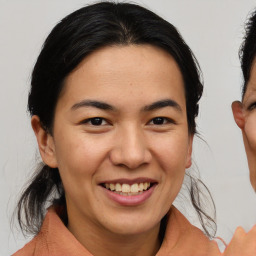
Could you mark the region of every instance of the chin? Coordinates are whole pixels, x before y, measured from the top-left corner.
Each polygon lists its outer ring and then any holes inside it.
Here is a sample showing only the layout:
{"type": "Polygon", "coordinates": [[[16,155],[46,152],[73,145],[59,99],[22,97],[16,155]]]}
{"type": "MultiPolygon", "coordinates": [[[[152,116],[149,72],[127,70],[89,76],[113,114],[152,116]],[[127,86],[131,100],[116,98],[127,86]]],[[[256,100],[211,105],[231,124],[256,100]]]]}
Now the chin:
{"type": "Polygon", "coordinates": [[[123,217],[125,218],[120,218],[113,220],[116,222],[111,222],[105,225],[105,229],[106,228],[113,233],[126,236],[140,234],[148,231],[155,228],[159,228],[161,220],[157,221],[154,217],[142,218],[137,218],[123,217]]]}

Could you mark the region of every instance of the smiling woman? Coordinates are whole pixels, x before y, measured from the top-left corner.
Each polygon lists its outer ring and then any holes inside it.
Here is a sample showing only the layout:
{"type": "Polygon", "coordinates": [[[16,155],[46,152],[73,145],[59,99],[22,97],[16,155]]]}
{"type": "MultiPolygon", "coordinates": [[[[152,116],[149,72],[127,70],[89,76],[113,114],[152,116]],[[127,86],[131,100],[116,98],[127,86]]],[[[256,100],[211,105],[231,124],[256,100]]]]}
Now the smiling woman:
{"type": "MultiPolygon", "coordinates": [[[[190,224],[180,212],[172,205],[182,186],[186,168],[191,167],[191,158],[193,137],[196,132],[195,119],[198,113],[198,102],[202,93],[202,86],[196,61],[191,51],[173,26],[153,13],[137,5],[102,2],[81,9],[64,18],[52,31],[46,40],[33,71],[28,106],[32,117],[31,123],[36,136],[40,152],[44,165],[35,176],[19,201],[18,216],[22,228],[37,233],[34,239],[15,255],[138,255],[215,255],[219,252],[215,243],[210,241],[200,230],[190,224]],[[50,207],[45,215],[49,201],[50,207]],[[25,221],[21,218],[25,213],[25,221]]],[[[200,208],[197,185],[191,188],[192,203],[197,211],[206,233],[210,234],[204,222],[205,217],[212,221],[200,208]]]]}

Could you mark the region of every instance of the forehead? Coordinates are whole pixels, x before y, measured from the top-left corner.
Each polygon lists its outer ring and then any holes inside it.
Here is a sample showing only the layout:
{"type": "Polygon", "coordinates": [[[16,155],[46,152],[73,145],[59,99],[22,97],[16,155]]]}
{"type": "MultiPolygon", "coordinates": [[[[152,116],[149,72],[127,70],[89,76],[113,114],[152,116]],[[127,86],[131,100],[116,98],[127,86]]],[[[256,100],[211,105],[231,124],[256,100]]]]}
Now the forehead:
{"type": "Polygon", "coordinates": [[[128,46],[113,46],[105,47],[94,52],[85,58],[71,74],[66,78],[63,92],[66,97],[70,96],[74,99],[80,98],[81,100],[85,97],[103,100],[105,96],[108,101],[112,99],[121,99],[126,100],[130,99],[144,101],[150,96],[153,100],[157,100],[165,94],[165,98],[170,97],[185,97],[183,81],[182,75],[178,66],[172,56],[162,49],[149,45],[130,45],[128,46]]]}

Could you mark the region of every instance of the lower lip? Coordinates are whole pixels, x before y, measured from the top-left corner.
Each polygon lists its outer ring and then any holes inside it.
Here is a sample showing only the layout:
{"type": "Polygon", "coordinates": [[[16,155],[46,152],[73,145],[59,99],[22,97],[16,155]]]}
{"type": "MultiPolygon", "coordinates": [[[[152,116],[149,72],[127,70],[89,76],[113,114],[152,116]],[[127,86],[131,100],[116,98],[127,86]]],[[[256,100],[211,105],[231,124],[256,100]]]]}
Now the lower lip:
{"type": "Polygon", "coordinates": [[[124,196],[117,193],[111,191],[103,187],[102,188],[109,198],[119,204],[125,206],[136,206],[141,204],[145,202],[152,194],[156,186],[156,184],[155,184],[149,189],[145,191],[141,194],[132,196],[124,196]]]}

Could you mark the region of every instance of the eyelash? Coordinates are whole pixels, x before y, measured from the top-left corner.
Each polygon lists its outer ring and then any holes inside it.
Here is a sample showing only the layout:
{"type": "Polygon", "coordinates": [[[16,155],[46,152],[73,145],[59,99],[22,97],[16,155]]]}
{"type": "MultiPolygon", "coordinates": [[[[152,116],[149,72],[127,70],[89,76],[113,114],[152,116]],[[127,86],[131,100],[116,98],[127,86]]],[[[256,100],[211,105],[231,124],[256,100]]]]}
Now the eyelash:
{"type": "Polygon", "coordinates": [[[152,119],[149,123],[150,124],[151,122],[152,124],[152,125],[156,125],[158,126],[168,124],[175,124],[177,123],[173,120],[169,118],[163,117],[159,116],[161,117],[156,117],[152,119]],[[153,122],[155,121],[163,121],[160,123],[152,123],[153,122]]]}
{"type": "MultiPolygon", "coordinates": [[[[161,117],[156,117],[152,119],[148,122],[148,124],[153,125],[159,126],[169,124],[175,124],[177,123],[173,120],[169,118],[163,117],[159,116],[161,117]],[[156,123],[153,122],[155,121],[156,123]]],[[[100,117],[93,117],[95,118],[90,118],[82,121],[81,124],[88,124],[94,126],[102,126],[110,123],[105,119],[100,117]],[[93,125],[93,122],[97,122],[95,123],[93,125]],[[106,122],[103,124],[101,123],[106,122]]]]}
{"type": "Polygon", "coordinates": [[[93,126],[102,126],[102,124],[102,122],[105,122],[105,124],[103,124],[104,125],[108,124],[108,121],[107,123],[106,119],[99,117],[93,117],[95,118],[90,118],[82,121],[81,123],[84,124],[89,124],[93,126]],[[99,122],[98,124],[93,124],[94,120],[96,123],[99,122]]]}
{"type": "Polygon", "coordinates": [[[253,103],[249,105],[248,110],[252,110],[256,108],[256,102],[253,102],[253,103]]]}

